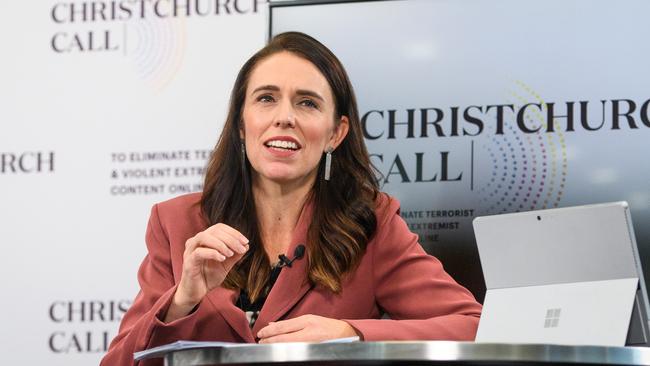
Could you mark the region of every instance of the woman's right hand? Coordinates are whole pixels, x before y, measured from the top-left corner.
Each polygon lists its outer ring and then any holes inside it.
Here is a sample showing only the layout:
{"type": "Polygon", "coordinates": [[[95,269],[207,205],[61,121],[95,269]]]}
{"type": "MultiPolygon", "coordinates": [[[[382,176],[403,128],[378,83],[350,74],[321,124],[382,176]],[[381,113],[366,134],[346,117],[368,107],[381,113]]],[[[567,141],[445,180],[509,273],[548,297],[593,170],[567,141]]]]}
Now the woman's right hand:
{"type": "Polygon", "coordinates": [[[222,223],[218,223],[199,233],[186,241],[185,246],[181,279],[166,315],[165,322],[170,322],[185,316],[198,304],[209,291],[221,285],[230,270],[239,261],[249,248],[248,239],[235,229],[222,223]]]}

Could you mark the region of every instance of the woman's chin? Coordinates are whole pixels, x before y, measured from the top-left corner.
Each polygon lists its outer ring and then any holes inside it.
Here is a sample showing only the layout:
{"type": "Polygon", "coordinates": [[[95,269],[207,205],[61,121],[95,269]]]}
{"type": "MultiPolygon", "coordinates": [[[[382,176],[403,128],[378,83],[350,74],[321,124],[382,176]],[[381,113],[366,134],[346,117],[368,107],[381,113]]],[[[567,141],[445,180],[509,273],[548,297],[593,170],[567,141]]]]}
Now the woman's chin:
{"type": "Polygon", "coordinates": [[[316,175],[312,174],[299,174],[298,172],[285,170],[272,170],[259,174],[264,180],[279,184],[301,184],[299,183],[309,184],[314,178],[310,179],[310,175],[316,175]]]}

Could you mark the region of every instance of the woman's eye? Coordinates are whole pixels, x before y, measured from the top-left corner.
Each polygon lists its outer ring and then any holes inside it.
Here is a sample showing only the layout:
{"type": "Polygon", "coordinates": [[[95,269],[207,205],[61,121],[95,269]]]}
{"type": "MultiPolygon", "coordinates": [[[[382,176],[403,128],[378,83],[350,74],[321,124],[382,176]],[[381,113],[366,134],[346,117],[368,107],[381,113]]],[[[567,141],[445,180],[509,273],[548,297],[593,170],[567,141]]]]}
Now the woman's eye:
{"type": "Polygon", "coordinates": [[[309,99],[304,99],[306,100],[302,100],[299,104],[310,108],[318,109],[318,105],[311,100],[309,99]]]}
{"type": "Polygon", "coordinates": [[[274,100],[274,98],[272,96],[268,95],[262,95],[258,97],[258,101],[263,102],[273,102],[274,100]]]}

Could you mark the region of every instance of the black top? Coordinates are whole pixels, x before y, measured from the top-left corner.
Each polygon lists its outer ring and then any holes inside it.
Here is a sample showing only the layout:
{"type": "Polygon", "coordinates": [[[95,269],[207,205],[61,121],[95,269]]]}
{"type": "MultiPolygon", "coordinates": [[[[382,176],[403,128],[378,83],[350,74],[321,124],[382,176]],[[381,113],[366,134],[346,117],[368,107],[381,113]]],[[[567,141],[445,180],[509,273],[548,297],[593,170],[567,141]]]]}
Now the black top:
{"type": "Polygon", "coordinates": [[[280,273],[283,266],[281,261],[272,267],[270,275],[259,297],[252,304],[246,290],[247,289],[241,289],[238,301],[235,305],[244,311],[249,322],[249,327],[253,327],[266,300],[280,273]]]}

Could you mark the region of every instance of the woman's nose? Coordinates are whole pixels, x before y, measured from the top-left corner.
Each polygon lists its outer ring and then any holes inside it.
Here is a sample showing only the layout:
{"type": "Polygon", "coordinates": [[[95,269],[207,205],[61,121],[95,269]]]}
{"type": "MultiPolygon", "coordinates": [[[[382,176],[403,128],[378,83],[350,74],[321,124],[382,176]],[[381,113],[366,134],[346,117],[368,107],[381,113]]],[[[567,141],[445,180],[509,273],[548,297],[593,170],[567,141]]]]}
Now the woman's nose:
{"type": "Polygon", "coordinates": [[[274,126],[278,127],[287,128],[294,128],[296,123],[295,113],[294,115],[293,109],[289,107],[286,107],[279,110],[274,122],[274,126]]]}

